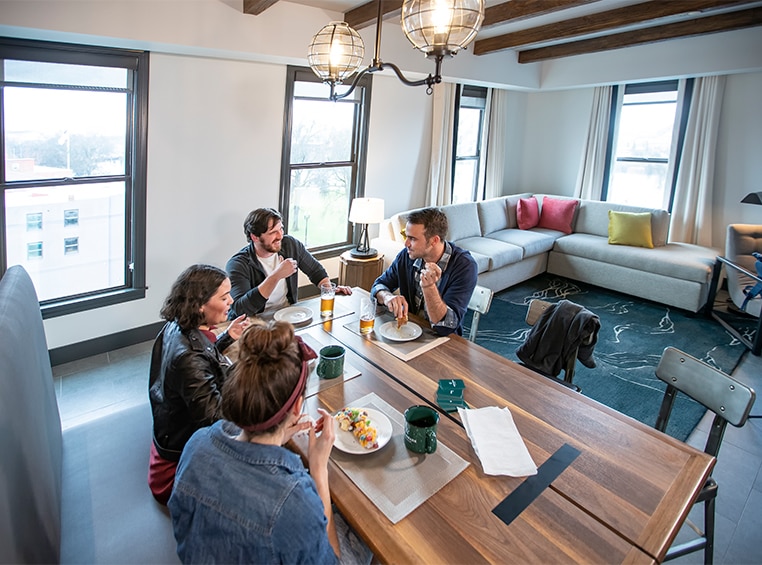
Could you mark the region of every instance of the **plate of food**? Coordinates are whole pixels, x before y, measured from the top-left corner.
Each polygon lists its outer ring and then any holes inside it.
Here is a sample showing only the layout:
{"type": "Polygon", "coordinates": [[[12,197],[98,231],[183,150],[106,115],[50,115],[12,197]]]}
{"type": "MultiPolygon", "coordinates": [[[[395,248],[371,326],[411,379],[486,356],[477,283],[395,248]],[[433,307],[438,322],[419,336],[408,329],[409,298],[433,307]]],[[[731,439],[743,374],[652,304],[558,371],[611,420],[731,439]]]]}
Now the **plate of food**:
{"type": "Polygon", "coordinates": [[[306,307],[298,306],[294,306],[290,307],[287,307],[277,311],[273,316],[276,321],[284,321],[289,322],[294,326],[310,323],[313,318],[313,314],[312,310],[306,307]]]}
{"type": "Polygon", "coordinates": [[[399,324],[397,320],[384,323],[378,330],[381,336],[392,341],[399,341],[401,342],[414,340],[421,336],[423,332],[420,326],[412,322],[400,324],[399,324]]]}
{"type": "Polygon", "coordinates": [[[392,424],[386,415],[376,409],[360,407],[347,407],[337,412],[334,416],[338,424],[334,446],[342,452],[361,455],[372,453],[384,447],[392,437],[392,424]]]}

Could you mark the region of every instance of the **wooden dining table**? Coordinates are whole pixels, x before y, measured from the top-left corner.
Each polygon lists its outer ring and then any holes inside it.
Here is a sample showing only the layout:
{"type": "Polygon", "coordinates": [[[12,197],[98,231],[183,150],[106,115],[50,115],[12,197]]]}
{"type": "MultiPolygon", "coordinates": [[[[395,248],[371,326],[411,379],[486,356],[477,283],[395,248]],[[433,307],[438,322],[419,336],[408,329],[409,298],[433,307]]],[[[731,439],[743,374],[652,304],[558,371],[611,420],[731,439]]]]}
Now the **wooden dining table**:
{"type": "MultiPolygon", "coordinates": [[[[382,563],[661,563],[715,462],[715,458],[456,335],[405,361],[379,346],[376,335],[362,336],[351,325],[359,323],[359,298],[367,292],[355,288],[352,296],[336,297],[344,313],[331,320],[307,325],[298,332],[318,344],[342,344],[346,349],[346,362],[358,369],[360,375],[323,389],[307,398],[307,411],[316,416],[318,405],[333,413],[372,392],[402,414],[410,405],[427,404],[439,410],[438,441],[470,464],[466,468],[397,523],[390,521],[333,459],[329,467],[333,503],[382,563]],[[436,403],[438,380],[451,378],[465,381],[464,399],[472,409],[493,406],[508,408],[538,471],[533,477],[487,476],[457,413],[443,412],[436,403]]],[[[318,312],[318,298],[300,302],[318,312]]],[[[424,321],[410,318],[429,331],[424,321]]]]}

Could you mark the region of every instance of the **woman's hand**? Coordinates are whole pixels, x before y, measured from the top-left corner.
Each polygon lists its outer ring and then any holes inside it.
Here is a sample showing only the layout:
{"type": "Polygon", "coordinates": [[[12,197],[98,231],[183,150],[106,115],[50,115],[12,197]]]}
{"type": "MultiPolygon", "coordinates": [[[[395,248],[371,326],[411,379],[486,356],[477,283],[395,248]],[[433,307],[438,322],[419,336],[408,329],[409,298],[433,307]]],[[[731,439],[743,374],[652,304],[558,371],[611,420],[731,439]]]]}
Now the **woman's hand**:
{"type": "Polygon", "coordinates": [[[309,436],[309,444],[308,459],[311,472],[322,470],[327,470],[327,464],[330,453],[336,437],[335,426],[335,420],[325,409],[318,408],[320,417],[310,429],[309,436]]]}
{"type": "Polygon", "coordinates": [[[232,321],[227,330],[229,335],[234,339],[237,340],[240,338],[244,330],[249,327],[250,321],[245,313],[232,321]]]}

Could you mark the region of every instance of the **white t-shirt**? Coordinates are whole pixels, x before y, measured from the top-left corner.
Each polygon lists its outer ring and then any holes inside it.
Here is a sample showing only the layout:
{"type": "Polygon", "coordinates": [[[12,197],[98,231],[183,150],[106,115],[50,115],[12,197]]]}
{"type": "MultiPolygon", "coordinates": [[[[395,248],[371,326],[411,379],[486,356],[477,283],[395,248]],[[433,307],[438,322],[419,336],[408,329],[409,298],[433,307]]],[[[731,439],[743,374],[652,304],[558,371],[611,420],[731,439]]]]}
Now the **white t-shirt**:
{"type": "MultiPolygon", "coordinates": [[[[279,309],[288,306],[286,278],[279,280],[267,301],[265,307],[265,312],[279,309]]],[[[268,277],[274,272],[277,267],[283,260],[281,256],[274,252],[272,255],[266,258],[256,256],[268,277]]]]}

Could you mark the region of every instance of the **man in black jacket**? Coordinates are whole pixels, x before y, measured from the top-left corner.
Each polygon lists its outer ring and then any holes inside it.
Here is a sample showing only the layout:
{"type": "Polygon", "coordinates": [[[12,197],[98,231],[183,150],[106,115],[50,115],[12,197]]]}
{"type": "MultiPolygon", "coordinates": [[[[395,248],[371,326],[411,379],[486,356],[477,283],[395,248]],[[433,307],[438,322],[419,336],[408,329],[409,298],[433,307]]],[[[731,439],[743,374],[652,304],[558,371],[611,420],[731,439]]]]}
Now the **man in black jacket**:
{"type": "MultiPolygon", "coordinates": [[[[309,252],[303,244],[291,236],[284,234],[281,213],[271,208],[259,208],[249,213],[243,225],[248,245],[237,252],[227,263],[226,269],[231,282],[231,295],[234,301],[228,318],[233,319],[242,314],[257,315],[265,310],[273,311],[298,301],[298,270],[302,271],[318,287],[331,281],[325,269],[309,252]]],[[[351,287],[337,286],[336,294],[351,294],[351,287]]]]}

